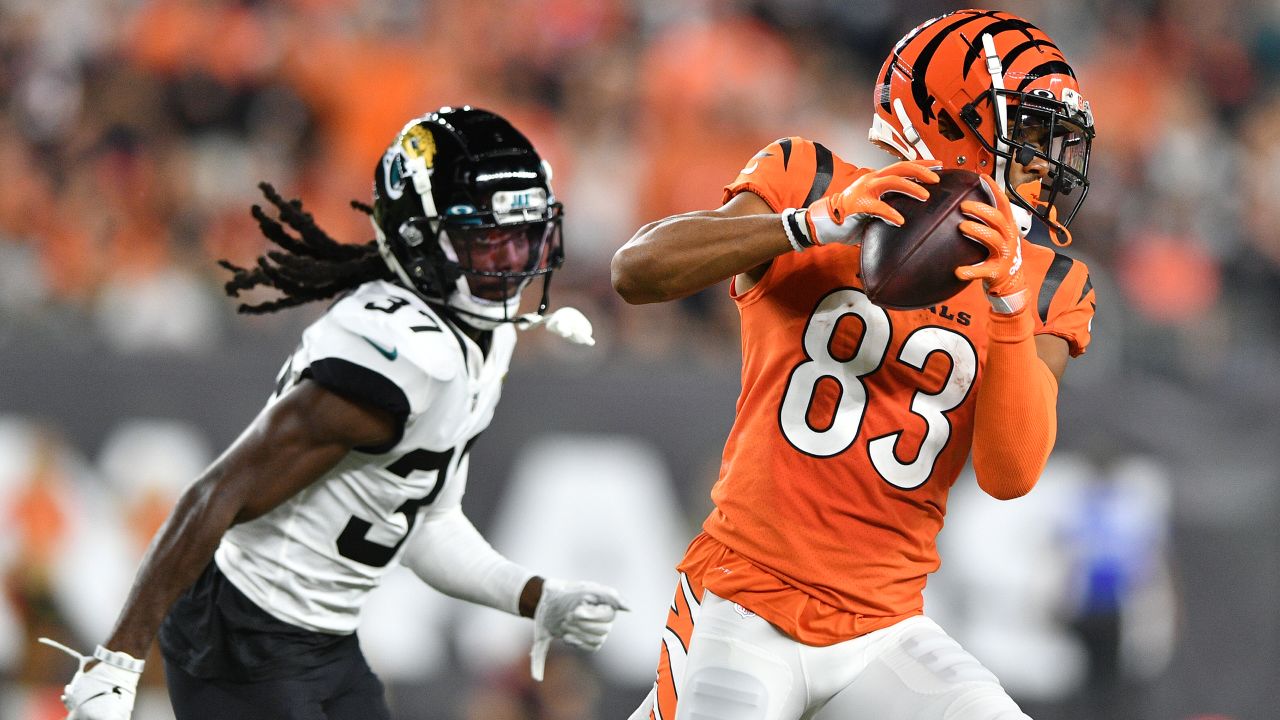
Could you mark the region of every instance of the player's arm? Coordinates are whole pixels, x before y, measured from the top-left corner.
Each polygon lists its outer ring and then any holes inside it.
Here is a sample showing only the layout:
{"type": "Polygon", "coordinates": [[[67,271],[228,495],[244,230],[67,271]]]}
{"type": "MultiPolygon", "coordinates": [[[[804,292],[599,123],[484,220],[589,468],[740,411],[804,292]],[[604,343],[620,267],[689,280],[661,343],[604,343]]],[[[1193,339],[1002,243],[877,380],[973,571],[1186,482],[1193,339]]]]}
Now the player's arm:
{"type": "Polygon", "coordinates": [[[531,653],[531,675],[537,680],[542,681],[545,659],[552,638],[559,638],[568,644],[588,650],[597,650],[604,643],[618,611],[628,609],[617,590],[594,582],[545,579],[497,552],[481,535],[461,510],[461,482],[451,488],[456,494],[442,496],[423,518],[419,528],[409,541],[400,562],[432,587],[449,596],[534,620],[534,643],[531,653]]]}
{"type": "Polygon", "coordinates": [[[129,595],[105,647],[143,658],[170,606],[207,566],[224,532],[235,523],[251,520],[269,511],[317,480],[354,447],[378,446],[396,437],[399,428],[390,413],[348,399],[305,379],[260,414],[238,439],[185,491],[148,548],[129,595]]]}
{"type": "Polygon", "coordinates": [[[185,491],[148,548],[110,638],[87,657],[52,641],[40,639],[79,658],[79,668],[61,697],[74,720],[126,720],[131,716],[138,680],[144,668],[144,658],[169,607],[206,567],[225,531],[233,524],[261,516],[316,480],[354,447],[379,446],[399,436],[399,423],[389,412],[354,402],[305,379],[276,403],[264,410],[231,446],[185,491]]]}
{"type": "Polygon", "coordinates": [[[938,175],[929,167],[932,161],[899,162],[885,168],[863,174],[841,192],[829,195],[801,208],[783,208],[777,213],[764,198],[751,191],[740,191],[718,209],[672,216],[642,227],[614,256],[611,265],[613,287],[626,301],[635,305],[679,299],[736,275],[740,276],[738,291],[743,292],[761,276],[771,260],[784,253],[824,244],[857,244],[866,220],[876,216],[899,226],[904,221],[900,214],[880,198],[894,191],[925,201],[929,192],[919,183],[937,183],[938,175]]]}
{"type": "Polygon", "coordinates": [[[759,275],[772,259],[793,249],[778,215],[757,195],[749,191],[739,193],[718,209],[675,215],[642,227],[612,258],[611,269],[613,286],[622,298],[632,304],[662,302],[682,298],[739,274],[759,275]]]}
{"type": "Polygon", "coordinates": [[[993,206],[966,200],[961,209],[971,218],[960,224],[962,233],[989,248],[989,257],[984,262],[956,270],[961,280],[981,279],[991,305],[988,327],[989,342],[982,383],[976,401],[973,440],[973,466],[981,489],[999,499],[1012,499],[1026,494],[1034,487],[1044,469],[1056,438],[1056,406],[1058,383],[1069,358],[1068,342],[1052,334],[1033,337],[1034,324],[1027,286],[1022,273],[1021,238],[1007,197],[984,175],[998,203],[993,206]]]}

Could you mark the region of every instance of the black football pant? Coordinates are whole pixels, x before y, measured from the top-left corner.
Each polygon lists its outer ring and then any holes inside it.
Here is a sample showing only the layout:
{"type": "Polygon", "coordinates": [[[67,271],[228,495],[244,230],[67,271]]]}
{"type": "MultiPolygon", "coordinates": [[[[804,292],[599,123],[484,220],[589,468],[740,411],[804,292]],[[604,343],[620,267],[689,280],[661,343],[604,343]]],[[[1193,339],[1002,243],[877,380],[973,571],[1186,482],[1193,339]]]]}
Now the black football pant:
{"type": "Polygon", "coordinates": [[[391,720],[382,684],[370,669],[356,643],[351,643],[356,652],[346,653],[332,662],[293,677],[250,682],[235,682],[194,677],[178,666],[166,661],[165,668],[169,695],[177,720],[391,720]]]}

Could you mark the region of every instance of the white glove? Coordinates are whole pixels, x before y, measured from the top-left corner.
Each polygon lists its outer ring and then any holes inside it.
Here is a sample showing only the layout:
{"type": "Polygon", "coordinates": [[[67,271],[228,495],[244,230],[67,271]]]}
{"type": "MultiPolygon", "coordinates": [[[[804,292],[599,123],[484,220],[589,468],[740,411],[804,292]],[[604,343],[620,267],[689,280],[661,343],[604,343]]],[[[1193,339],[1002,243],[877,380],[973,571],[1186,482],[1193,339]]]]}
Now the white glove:
{"type": "Polygon", "coordinates": [[[576,344],[591,346],[595,344],[592,334],[593,329],[589,320],[578,309],[571,307],[562,307],[553,312],[546,322],[547,330],[576,344]]]}
{"type": "Polygon", "coordinates": [[[618,610],[629,610],[617,590],[588,580],[571,582],[546,578],[534,616],[534,640],[531,652],[531,675],[535,681],[542,681],[546,658],[552,638],[561,638],[566,644],[591,651],[599,649],[604,643],[618,610]]]}
{"type": "Polygon", "coordinates": [[[61,700],[69,713],[66,720],[130,720],[136,697],[136,688],[145,663],[125,653],[113,652],[99,645],[92,656],[85,656],[61,644],[46,638],[39,638],[39,642],[55,647],[78,659],[79,668],[69,684],[65,686],[61,700]],[[98,663],[86,671],[84,665],[97,659],[98,663]]]}
{"type": "Polygon", "coordinates": [[[591,346],[595,344],[592,325],[582,312],[575,308],[566,306],[560,308],[548,315],[542,315],[535,313],[530,313],[523,315],[516,319],[516,324],[520,329],[525,330],[541,325],[545,325],[546,330],[576,344],[591,346]]]}

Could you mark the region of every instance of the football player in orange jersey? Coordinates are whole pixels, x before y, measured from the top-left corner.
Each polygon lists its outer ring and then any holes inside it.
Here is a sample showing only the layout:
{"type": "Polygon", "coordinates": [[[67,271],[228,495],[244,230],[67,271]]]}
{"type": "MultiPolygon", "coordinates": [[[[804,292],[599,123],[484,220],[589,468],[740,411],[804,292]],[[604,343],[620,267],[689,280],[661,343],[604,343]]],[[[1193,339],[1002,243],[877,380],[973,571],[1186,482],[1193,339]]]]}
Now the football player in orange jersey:
{"type": "Polygon", "coordinates": [[[612,259],[613,287],[630,303],[662,302],[686,296],[727,278],[742,320],[742,390],[712,497],[716,505],[678,567],[680,577],[659,654],[657,683],[632,720],[844,718],[938,720],[1026,718],[995,677],[922,612],[925,577],[940,566],[935,540],[942,526],[948,492],[971,452],[978,485],[997,499],[1013,499],[1033,489],[1055,441],[1057,384],[1070,358],[1086,351],[1095,298],[1086,267],[1052,249],[1070,241],[1066,228],[1085,196],[1093,119],[1069,64],[1050,38],[1029,22],[1005,12],[966,9],[929,20],[901,39],[885,62],[875,88],[872,141],[900,159],[880,170],[853,167],[820,144],[798,137],[780,139],[759,152],[725,189],[723,207],[669,217],[643,227],[612,259]],[[979,171],[995,197],[994,205],[966,201],[962,233],[991,251],[986,261],[956,270],[961,279],[979,280],[945,303],[921,310],[888,310],[870,303],[859,280],[860,236],[870,218],[904,221],[881,197],[894,191],[925,200],[941,166],[979,171]]]}

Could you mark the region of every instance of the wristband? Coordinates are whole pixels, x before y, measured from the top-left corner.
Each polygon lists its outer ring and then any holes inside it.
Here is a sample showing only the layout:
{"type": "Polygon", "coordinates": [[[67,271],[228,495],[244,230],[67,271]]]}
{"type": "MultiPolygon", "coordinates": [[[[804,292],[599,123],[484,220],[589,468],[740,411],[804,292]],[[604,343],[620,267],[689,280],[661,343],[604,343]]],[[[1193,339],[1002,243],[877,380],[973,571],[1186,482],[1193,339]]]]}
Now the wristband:
{"type": "Polygon", "coordinates": [[[1001,315],[1012,315],[1017,313],[1023,309],[1026,304],[1025,300],[1027,292],[1025,289],[1011,294],[1002,296],[992,295],[988,295],[988,299],[994,312],[1001,315]]]}
{"type": "Polygon", "coordinates": [[[126,653],[122,652],[111,651],[100,645],[98,645],[92,654],[94,658],[108,665],[139,674],[143,672],[145,661],[141,659],[137,659],[126,653]]]}
{"type": "Polygon", "coordinates": [[[801,252],[805,249],[814,245],[814,241],[807,234],[807,210],[792,208],[787,208],[782,211],[781,215],[782,223],[788,239],[794,251],[801,252]]]}

